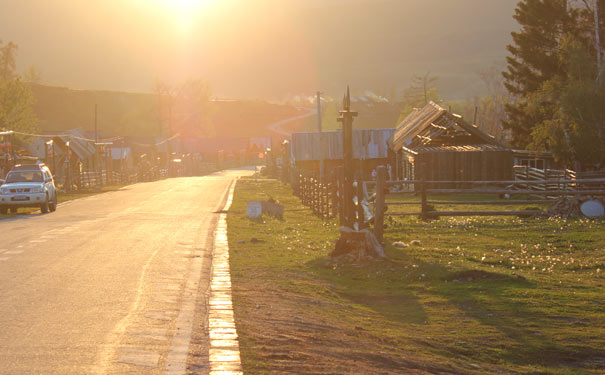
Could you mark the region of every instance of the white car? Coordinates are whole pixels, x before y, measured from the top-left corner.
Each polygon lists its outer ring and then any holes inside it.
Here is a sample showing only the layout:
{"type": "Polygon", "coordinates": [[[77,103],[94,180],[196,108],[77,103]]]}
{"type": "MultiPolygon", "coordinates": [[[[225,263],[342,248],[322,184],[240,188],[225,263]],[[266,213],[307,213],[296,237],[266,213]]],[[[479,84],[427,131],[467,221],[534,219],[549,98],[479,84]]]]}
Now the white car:
{"type": "Polygon", "coordinates": [[[19,207],[39,207],[44,214],[56,210],[57,204],[57,191],[50,170],[44,164],[36,164],[34,165],[17,165],[7,174],[5,182],[0,188],[0,213],[5,214],[10,210],[12,213],[16,213],[19,207]]]}

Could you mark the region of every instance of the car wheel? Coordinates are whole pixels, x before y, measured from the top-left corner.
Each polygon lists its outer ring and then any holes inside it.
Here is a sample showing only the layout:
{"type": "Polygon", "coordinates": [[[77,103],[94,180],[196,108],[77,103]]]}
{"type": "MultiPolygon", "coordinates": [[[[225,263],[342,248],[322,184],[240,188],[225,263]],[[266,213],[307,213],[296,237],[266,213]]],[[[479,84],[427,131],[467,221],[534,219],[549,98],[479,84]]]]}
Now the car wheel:
{"type": "Polygon", "coordinates": [[[41,204],[40,208],[42,213],[48,213],[50,209],[49,199],[48,194],[46,200],[43,204],[41,204]]]}
{"type": "Polygon", "coordinates": [[[57,205],[57,198],[55,194],[55,197],[53,201],[51,202],[49,207],[51,212],[52,212],[56,211],[57,205]]]}

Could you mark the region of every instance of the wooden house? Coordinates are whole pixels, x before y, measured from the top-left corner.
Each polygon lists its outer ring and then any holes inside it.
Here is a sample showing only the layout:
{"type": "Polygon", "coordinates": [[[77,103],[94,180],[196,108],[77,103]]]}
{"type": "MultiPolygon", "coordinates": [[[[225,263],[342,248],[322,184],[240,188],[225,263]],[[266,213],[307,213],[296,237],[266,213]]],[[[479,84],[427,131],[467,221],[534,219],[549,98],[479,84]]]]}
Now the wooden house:
{"type": "MultiPolygon", "coordinates": [[[[343,165],[343,156],[342,131],[331,131],[327,132],[299,133],[292,134],[291,149],[291,159],[296,168],[320,174],[323,170],[327,174],[343,165]]],[[[353,134],[353,157],[359,177],[366,179],[372,179],[372,171],[379,165],[389,166],[387,141],[393,134],[396,129],[354,129],[353,134]]]]}
{"type": "Polygon", "coordinates": [[[511,180],[513,176],[513,167],[514,157],[511,149],[499,143],[494,137],[483,132],[478,127],[467,122],[460,116],[449,112],[435,103],[431,102],[423,108],[416,109],[401,122],[393,135],[389,140],[389,147],[392,153],[391,157],[395,159],[397,180],[413,180],[422,179],[436,181],[464,181],[511,180]]]}

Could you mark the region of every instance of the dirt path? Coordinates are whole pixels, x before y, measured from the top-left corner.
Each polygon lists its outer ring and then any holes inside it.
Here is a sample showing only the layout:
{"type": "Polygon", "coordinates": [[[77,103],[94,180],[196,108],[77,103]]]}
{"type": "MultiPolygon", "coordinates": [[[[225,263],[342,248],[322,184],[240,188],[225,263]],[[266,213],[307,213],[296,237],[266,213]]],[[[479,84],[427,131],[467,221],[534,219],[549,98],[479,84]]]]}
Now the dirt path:
{"type": "Polygon", "coordinates": [[[318,111],[312,110],[307,113],[303,115],[298,116],[286,119],[273,123],[268,126],[268,129],[276,133],[287,137],[291,137],[292,132],[282,129],[282,126],[292,122],[316,115],[318,111]]]}

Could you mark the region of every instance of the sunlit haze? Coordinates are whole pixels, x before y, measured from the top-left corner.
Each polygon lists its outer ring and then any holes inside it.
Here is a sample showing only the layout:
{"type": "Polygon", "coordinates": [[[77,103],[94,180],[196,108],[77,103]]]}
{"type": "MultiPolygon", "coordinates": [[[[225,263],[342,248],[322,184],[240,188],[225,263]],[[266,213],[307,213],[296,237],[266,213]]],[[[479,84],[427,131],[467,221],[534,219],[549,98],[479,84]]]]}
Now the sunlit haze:
{"type": "Polygon", "coordinates": [[[511,16],[517,0],[431,0],[288,0],[114,0],[92,1],[66,0],[0,0],[0,39],[17,43],[19,47],[17,62],[21,71],[32,65],[41,73],[44,83],[77,88],[135,91],[150,91],[155,77],[170,82],[177,82],[192,77],[210,81],[216,95],[231,97],[282,97],[288,94],[309,93],[318,89],[339,94],[346,83],[358,88],[374,90],[408,86],[411,75],[430,71],[437,75],[446,94],[456,95],[470,92],[474,84],[468,85],[479,69],[504,61],[505,47],[515,26],[511,16]]]}

